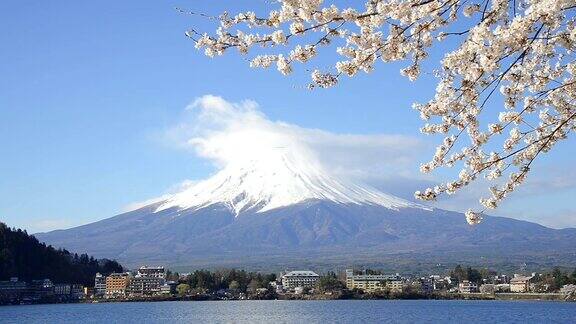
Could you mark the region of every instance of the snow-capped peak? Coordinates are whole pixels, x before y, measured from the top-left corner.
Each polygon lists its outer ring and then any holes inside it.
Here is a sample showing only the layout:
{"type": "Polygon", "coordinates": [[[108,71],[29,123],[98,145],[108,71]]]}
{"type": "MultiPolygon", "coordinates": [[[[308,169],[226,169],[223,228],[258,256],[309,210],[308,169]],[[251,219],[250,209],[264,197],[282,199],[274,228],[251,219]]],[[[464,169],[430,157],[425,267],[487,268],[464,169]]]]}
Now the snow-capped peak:
{"type": "Polygon", "coordinates": [[[400,198],[383,193],[371,187],[344,180],[331,175],[323,169],[321,165],[312,159],[305,159],[302,154],[291,154],[279,146],[276,151],[253,159],[242,158],[236,163],[230,163],[223,169],[212,177],[170,197],[159,206],[157,211],[175,207],[182,209],[197,209],[217,203],[223,203],[238,215],[243,211],[249,210],[260,212],[291,205],[311,199],[325,200],[345,204],[370,204],[379,205],[392,209],[420,206],[400,198]]]}

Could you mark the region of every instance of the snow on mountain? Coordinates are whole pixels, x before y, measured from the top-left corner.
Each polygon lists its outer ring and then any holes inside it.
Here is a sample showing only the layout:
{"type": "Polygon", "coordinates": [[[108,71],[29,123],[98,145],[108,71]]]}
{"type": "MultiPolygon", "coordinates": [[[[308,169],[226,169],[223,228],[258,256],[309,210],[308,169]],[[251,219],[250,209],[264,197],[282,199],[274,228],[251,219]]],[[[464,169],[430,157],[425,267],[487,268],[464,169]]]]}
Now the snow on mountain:
{"type": "Polygon", "coordinates": [[[403,199],[383,193],[371,187],[335,177],[328,172],[317,162],[305,154],[296,150],[289,150],[279,147],[264,155],[258,155],[253,158],[241,157],[234,163],[230,163],[223,169],[212,177],[170,197],[157,208],[156,212],[175,207],[181,209],[198,209],[217,203],[223,203],[237,215],[245,211],[262,212],[299,203],[309,199],[326,200],[343,204],[370,204],[383,206],[395,210],[408,207],[419,208],[423,207],[403,199]]]}

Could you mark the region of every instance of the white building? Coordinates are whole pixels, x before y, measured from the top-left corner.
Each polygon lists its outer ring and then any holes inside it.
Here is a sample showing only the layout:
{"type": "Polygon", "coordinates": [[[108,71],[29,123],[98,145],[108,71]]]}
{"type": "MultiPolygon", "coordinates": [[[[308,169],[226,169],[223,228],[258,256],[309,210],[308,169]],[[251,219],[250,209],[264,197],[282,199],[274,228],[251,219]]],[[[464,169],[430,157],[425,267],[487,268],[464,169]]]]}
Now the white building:
{"type": "Polygon", "coordinates": [[[402,292],[404,288],[405,285],[403,281],[401,280],[394,280],[387,283],[387,287],[393,292],[402,292]]]}
{"type": "Polygon", "coordinates": [[[510,284],[497,284],[496,287],[495,286],[497,292],[510,292],[510,284]]]}
{"type": "Polygon", "coordinates": [[[165,279],[166,277],[166,273],[164,267],[153,267],[143,266],[138,269],[137,274],[138,277],[151,277],[165,279]]]}
{"type": "Polygon", "coordinates": [[[530,282],[534,276],[535,274],[531,276],[524,276],[516,274],[514,274],[514,276],[510,281],[510,291],[512,292],[516,292],[520,293],[527,292],[530,290],[530,282]]]}
{"type": "Polygon", "coordinates": [[[138,270],[136,275],[131,280],[128,287],[127,292],[129,295],[134,296],[155,295],[160,294],[162,290],[162,286],[166,283],[166,273],[164,267],[155,267],[141,266],[138,270]]]}
{"type": "Polygon", "coordinates": [[[475,283],[471,282],[467,280],[463,280],[463,281],[459,283],[458,287],[458,291],[461,293],[473,293],[478,292],[478,285],[475,283]]]}
{"type": "Polygon", "coordinates": [[[572,284],[566,284],[560,289],[560,293],[566,295],[576,295],[576,285],[572,284]]]}
{"type": "Polygon", "coordinates": [[[484,284],[479,287],[480,293],[487,294],[494,294],[496,291],[496,285],[494,284],[484,284]]]}
{"type": "Polygon", "coordinates": [[[315,286],[319,279],[319,275],[312,271],[292,271],[287,273],[282,276],[282,285],[285,289],[289,289],[291,290],[297,287],[310,288],[315,286]]]}

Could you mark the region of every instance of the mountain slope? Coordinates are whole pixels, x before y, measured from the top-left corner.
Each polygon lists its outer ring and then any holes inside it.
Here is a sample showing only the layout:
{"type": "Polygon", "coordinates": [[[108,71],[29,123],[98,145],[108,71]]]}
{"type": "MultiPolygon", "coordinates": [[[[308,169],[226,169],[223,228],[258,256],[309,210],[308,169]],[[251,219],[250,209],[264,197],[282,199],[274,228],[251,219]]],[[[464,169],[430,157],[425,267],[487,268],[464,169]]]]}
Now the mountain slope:
{"type": "Polygon", "coordinates": [[[369,204],[378,205],[393,209],[412,207],[422,207],[406,200],[383,193],[371,187],[335,177],[324,170],[321,165],[311,158],[302,158],[303,153],[296,155],[291,152],[271,152],[265,156],[252,159],[243,159],[229,164],[214,176],[170,197],[156,209],[160,211],[174,207],[182,209],[198,209],[218,203],[222,203],[232,210],[237,215],[244,211],[262,212],[299,203],[310,199],[325,200],[345,204],[369,204]]]}
{"type": "Polygon", "coordinates": [[[116,258],[129,265],[156,263],[197,267],[227,265],[268,265],[292,267],[298,264],[345,264],[383,260],[394,260],[393,256],[402,255],[402,260],[410,259],[431,262],[469,258],[473,260],[484,258],[511,260],[515,255],[518,261],[541,260],[576,260],[576,229],[555,230],[532,223],[505,218],[487,217],[480,226],[470,227],[461,214],[428,208],[378,191],[370,187],[334,176],[321,167],[308,153],[294,150],[288,151],[280,149],[255,156],[241,156],[229,163],[216,175],[176,194],[161,202],[98,222],[70,229],[37,234],[39,239],[51,244],[103,257],[116,258]]]}
{"type": "Polygon", "coordinates": [[[395,255],[404,255],[406,259],[419,259],[436,255],[434,262],[444,262],[460,258],[481,256],[486,258],[505,259],[515,255],[521,260],[529,261],[544,255],[548,258],[559,256],[573,260],[576,249],[576,229],[555,230],[532,223],[505,218],[489,217],[479,226],[470,227],[461,214],[436,209],[432,210],[409,208],[394,210],[376,205],[341,204],[322,200],[309,200],[301,203],[262,212],[245,213],[238,216],[224,204],[215,204],[199,209],[182,210],[171,208],[156,212],[157,204],[91,224],[67,230],[38,234],[39,240],[104,257],[114,257],[128,264],[149,263],[153,262],[194,267],[234,265],[273,265],[321,262],[329,264],[345,264],[383,260],[395,255]]]}

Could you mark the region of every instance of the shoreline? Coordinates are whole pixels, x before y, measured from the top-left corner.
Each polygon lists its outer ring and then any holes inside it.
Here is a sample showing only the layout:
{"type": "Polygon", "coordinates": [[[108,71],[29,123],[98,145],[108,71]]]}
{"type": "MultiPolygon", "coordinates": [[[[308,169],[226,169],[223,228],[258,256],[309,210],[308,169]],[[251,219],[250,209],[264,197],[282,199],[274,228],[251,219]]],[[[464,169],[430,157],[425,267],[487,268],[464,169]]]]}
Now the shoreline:
{"type": "Polygon", "coordinates": [[[206,295],[184,296],[156,297],[142,297],[99,299],[92,299],[73,301],[52,301],[9,304],[0,304],[2,306],[38,305],[57,304],[87,304],[112,303],[162,302],[181,301],[212,301],[216,302],[237,301],[281,300],[292,301],[321,301],[354,300],[364,301],[373,300],[472,300],[497,301],[539,301],[576,302],[576,296],[569,296],[561,294],[550,293],[540,294],[529,294],[501,293],[493,294],[472,293],[468,294],[439,294],[412,296],[382,297],[372,295],[368,296],[341,296],[319,295],[280,295],[275,298],[224,298],[216,296],[206,295]]]}

